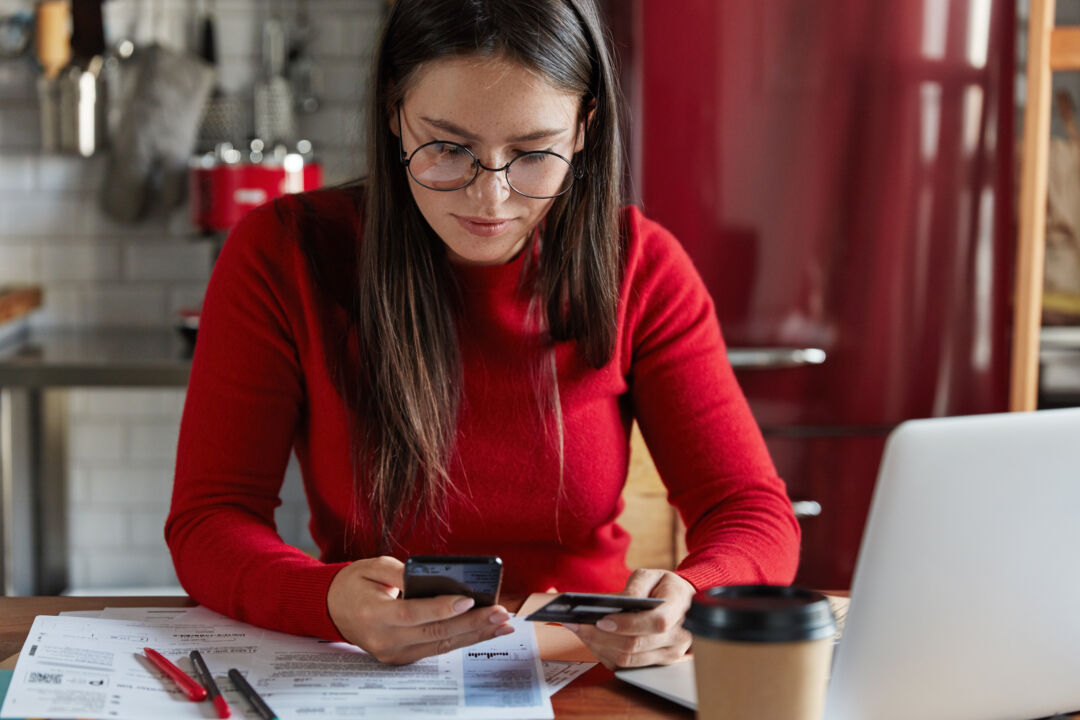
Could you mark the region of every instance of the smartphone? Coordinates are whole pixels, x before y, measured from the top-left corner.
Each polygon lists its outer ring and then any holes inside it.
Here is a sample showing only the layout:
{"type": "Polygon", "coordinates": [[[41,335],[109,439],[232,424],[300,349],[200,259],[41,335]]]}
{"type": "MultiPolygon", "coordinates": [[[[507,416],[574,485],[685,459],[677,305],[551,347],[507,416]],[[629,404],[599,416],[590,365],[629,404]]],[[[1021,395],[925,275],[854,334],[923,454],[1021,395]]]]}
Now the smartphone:
{"type": "Polygon", "coordinates": [[[424,555],[410,557],[406,560],[404,573],[405,577],[403,597],[407,599],[430,597],[442,595],[465,595],[474,599],[476,607],[492,606],[497,603],[502,576],[502,560],[496,556],[456,556],[424,555]]]}
{"type": "Polygon", "coordinates": [[[525,618],[529,622],[567,622],[581,624],[594,624],[604,616],[617,613],[649,610],[663,603],[661,598],[645,598],[608,594],[576,593],[563,593],[554,598],[548,603],[525,618]]]}

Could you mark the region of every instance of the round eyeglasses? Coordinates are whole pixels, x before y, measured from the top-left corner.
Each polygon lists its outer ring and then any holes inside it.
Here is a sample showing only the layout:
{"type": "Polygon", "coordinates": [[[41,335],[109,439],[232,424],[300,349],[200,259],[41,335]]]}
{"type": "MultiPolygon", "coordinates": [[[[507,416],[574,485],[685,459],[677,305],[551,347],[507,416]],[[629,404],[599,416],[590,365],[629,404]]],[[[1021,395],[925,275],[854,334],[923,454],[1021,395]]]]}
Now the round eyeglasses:
{"type": "Polygon", "coordinates": [[[443,192],[453,191],[465,188],[475,180],[481,169],[491,172],[503,172],[510,188],[520,195],[535,199],[547,199],[557,197],[568,191],[575,181],[584,177],[584,171],[575,169],[569,159],[551,151],[533,151],[520,154],[501,167],[487,167],[465,146],[449,141],[436,140],[421,145],[410,154],[405,153],[402,137],[401,110],[398,106],[399,143],[402,163],[416,182],[425,188],[443,192]]]}

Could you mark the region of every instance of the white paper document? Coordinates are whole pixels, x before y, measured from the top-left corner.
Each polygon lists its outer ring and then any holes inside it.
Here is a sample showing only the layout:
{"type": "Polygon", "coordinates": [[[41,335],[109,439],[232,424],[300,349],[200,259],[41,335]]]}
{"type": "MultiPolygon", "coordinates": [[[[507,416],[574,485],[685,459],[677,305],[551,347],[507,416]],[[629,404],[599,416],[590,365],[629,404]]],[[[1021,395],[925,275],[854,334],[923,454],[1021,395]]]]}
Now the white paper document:
{"type": "Polygon", "coordinates": [[[553,715],[532,624],[515,618],[512,634],[405,666],[383,665],[356,647],[261,630],[200,608],[166,616],[146,610],[124,610],[109,618],[38,616],[21,653],[0,716],[4,718],[46,717],[62,720],[73,718],[109,718],[120,720],[203,718],[214,715],[208,703],[192,703],[141,654],[144,647],[153,647],[192,675],[188,652],[200,650],[237,718],[257,718],[226,677],[228,668],[238,668],[282,720],[311,717],[460,718],[552,719],[553,715]]]}
{"type": "Polygon", "coordinates": [[[262,655],[262,665],[253,685],[280,717],[309,717],[317,713],[336,717],[411,718],[437,717],[492,718],[552,718],[553,714],[544,688],[542,671],[531,625],[522,621],[511,621],[517,630],[512,634],[404,666],[386,666],[352,645],[318,643],[288,636],[274,644],[273,651],[262,655]]]}
{"type": "Polygon", "coordinates": [[[553,695],[574,680],[596,665],[596,663],[571,661],[543,660],[542,665],[548,694],[553,695]]]}
{"type": "Polygon", "coordinates": [[[186,654],[197,647],[214,670],[250,666],[265,632],[254,627],[229,621],[221,624],[176,622],[167,626],[132,621],[63,616],[38,616],[33,625],[18,660],[0,717],[97,718],[182,718],[202,717],[200,705],[189,702],[182,692],[142,655],[144,646],[157,649],[191,675],[192,668],[186,654]]]}

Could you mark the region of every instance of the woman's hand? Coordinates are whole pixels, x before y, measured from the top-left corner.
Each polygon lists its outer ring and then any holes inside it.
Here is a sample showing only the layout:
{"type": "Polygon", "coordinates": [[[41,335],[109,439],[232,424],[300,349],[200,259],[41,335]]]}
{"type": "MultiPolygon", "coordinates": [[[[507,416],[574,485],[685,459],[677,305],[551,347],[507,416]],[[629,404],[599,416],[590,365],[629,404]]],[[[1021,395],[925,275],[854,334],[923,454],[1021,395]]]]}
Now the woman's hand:
{"type": "Polygon", "coordinates": [[[513,628],[507,624],[510,616],[502,606],[471,609],[475,601],[460,594],[418,599],[399,599],[404,580],[404,564],[393,557],[378,557],[355,561],[337,573],[328,590],[327,605],[331,619],[346,640],[362,648],[381,662],[392,664],[404,664],[513,632],[513,628]]]}
{"type": "Polygon", "coordinates": [[[651,569],[638,569],[632,573],[622,593],[627,596],[663,598],[666,602],[648,611],[617,613],[601,619],[595,626],[566,624],[590,649],[604,665],[610,669],[672,663],[685,655],[691,644],[691,634],[682,628],[682,622],[696,589],[689,582],[671,571],[651,569]]]}

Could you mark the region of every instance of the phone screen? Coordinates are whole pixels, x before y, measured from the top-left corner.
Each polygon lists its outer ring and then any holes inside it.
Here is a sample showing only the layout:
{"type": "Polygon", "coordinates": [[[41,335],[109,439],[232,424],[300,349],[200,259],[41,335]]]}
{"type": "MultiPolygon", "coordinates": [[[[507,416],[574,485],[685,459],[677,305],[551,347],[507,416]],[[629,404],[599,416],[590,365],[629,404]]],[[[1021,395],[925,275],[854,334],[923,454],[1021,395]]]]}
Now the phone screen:
{"type": "Polygon", "coordinates": [[[502,563],[500,558],[493,556],[412,556],[405,563],[405,585],[403,598],[417,598],[456,594],[472,597],[478,607],[495,605],[501,583],[502,563]]]}

